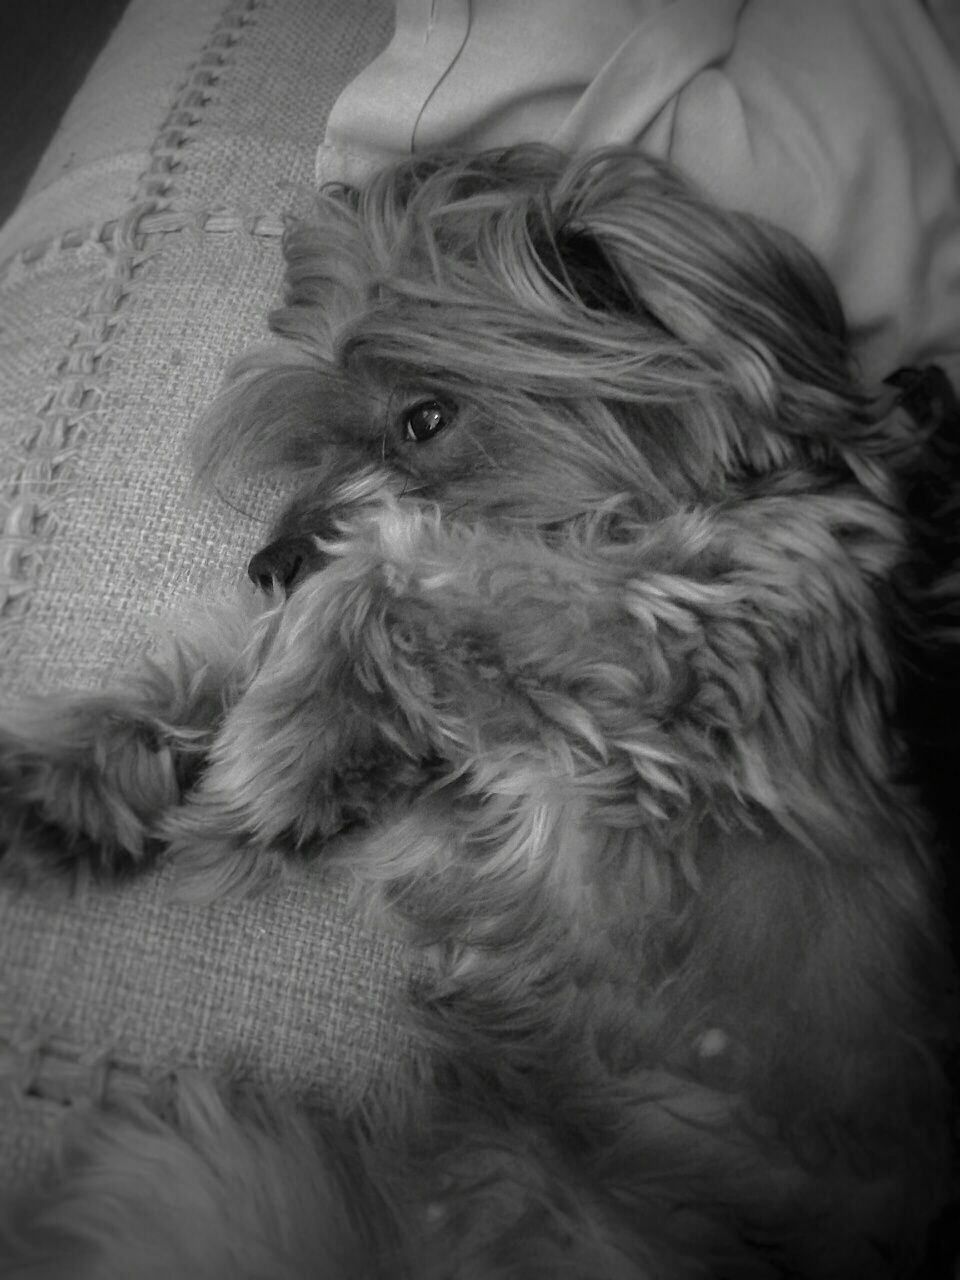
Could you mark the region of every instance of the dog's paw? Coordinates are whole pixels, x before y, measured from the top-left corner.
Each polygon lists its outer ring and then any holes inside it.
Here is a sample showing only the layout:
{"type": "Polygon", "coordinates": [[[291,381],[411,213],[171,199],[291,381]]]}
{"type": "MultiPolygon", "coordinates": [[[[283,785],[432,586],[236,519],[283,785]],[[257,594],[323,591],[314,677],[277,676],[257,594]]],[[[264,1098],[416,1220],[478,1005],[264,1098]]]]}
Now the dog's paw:
{"type": "Polygon", "coordinates": [[[250,898],[266,890],[288,874],[290,862],[279,842],[262,841],[253,832],[237,825],[237,815],[201,790],[191,794],[183,805],[166,813],[158,825],[158,835],[175,874],[175,897],[196,904],[205,904],[230,898],[250,898]]]}
{"type": "Polygon", "coordinates": [[[153,833],[160,814],[181,802],[184,768],[173,749],[152,726],[125,715],[122,706],[97,697],[35,703],[0,727],[0,873],[6,878],[31,881],[70,878],[85,870],[106,878],[131,871],[144,864],[159,847],[153,833]]]}

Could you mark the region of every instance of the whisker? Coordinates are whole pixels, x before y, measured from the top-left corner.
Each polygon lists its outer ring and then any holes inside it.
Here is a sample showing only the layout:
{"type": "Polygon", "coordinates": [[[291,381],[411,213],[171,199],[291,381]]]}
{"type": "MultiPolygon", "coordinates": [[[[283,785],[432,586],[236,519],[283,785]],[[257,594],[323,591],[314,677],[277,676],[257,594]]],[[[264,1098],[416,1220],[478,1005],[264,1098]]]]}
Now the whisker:
{"type": "Polygon", "coordinates": [[[244,508],[236,501],[230,498],[224,490],[218,484],[214,484],[213,490],[218,500],[235,513],[260,525],[266,526],[269,522],[267,518],[244,508]]]}

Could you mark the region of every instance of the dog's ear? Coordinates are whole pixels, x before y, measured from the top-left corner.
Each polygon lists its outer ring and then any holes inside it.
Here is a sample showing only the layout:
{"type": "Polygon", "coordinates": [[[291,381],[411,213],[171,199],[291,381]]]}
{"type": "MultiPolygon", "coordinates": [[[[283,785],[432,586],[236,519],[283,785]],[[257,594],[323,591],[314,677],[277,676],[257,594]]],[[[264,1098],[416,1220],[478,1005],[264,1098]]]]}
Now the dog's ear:
{"type": "Polygon", "coordinates": [[[586,231],[560,226],[554,234],[541,217],[531,212],[526,220],[530,244],[544,271],[570,300],[577,301],[590,311],[625,314],[636,313],[639,303],[630,293],[615,264],[609,259],[600,242],[586,231]]]}
{"type": "Polygon", "coordinates": [[[559,291],[591,311],[636,319],[651,338],[657,332],[678,343],[711,377],[714,390],[722,387],[783,429],[807,433],[810,426],[808,410],[818,402],[826,415],[823,436],[855,427],[857,403],[844,316],[830,279],[811,254],[789,234],[755,217],[719,208],[695,192],[672,170],[631,149],[614,149],[573,161],[560,175],[542,212],[538,210],[527,232],[547,275],[559,283],[559,291]]]}

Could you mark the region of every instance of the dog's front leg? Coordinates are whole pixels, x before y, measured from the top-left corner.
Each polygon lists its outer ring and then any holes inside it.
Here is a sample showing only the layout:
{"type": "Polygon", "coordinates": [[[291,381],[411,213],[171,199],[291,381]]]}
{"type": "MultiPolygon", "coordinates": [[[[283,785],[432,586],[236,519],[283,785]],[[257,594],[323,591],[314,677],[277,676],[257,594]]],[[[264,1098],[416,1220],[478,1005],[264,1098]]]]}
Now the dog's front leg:
{"type": "Polygon", "coordinates": [[[407,802],[426,786],[437,747],[429,731],[432,715],[426,675],[391,637],[390,592],[382,589],[383,566],[359,558],[334,565],[306,582],[287,602],[252,679],[226,715],[208,753],[200,785],[162,819],[161,836],[180,865],[185,891],[204,899],[237,889],[248,891],[273,878],[291,858],[304,857],[349,828],[372,826],[388,811],[407,802]]]}
{"type": "MultiPolygon", "coordinates": [[[[447,815],[435,873],[441,873],[457,830],[492,826],[477,837],[485,849],[503,840],[510,849],[527,849],[522,828],[537,847],[550,841],[541,831],[549,809],[552,832],[569,791],[576,791],[574,756],[587,755],[589,767],[604,768],[590,712],[538,675],[546,644],[560,653],[589,642],[582,632],[605,627],[611,607],[582,583],[583,569],[531,542],[442,526],[416,510],[388,508],[361,523],[324,570],[303,582],[289,598],[255,676],[227,717],[210,751],[202,783],[163,823],[163,834],[202,896],[253,886],[277,873],[290,853],[308,856],[346,830],[368,830],[416,813],[422,862],[438,808],[447,815]],[[492,786],[499,793],[486,804],[482,798],[492,786]],[[540,583],[531,597],[530,578],[540,583]]],[[[375,879],[410,873],[395,841],[375,841],[349,846],[350,864],[375,879]]],[[[466,858],[472,876],[482,857],[466,858]]]]}
{"type": "Polygon", "coordinates": [[[244,683],[245,650],[249,647],[250,613],[242,607],[225,609],[170,644],[166,653],[143,664],[114,689],[38,698],[5,711],[0,724],[0,875],[32,882],[52,878],[71,880],[84,871],[107,877],[143,867],[160,846],[154,839],[159,816],[178,804],[196,777],[226,709],[244,683]]]}

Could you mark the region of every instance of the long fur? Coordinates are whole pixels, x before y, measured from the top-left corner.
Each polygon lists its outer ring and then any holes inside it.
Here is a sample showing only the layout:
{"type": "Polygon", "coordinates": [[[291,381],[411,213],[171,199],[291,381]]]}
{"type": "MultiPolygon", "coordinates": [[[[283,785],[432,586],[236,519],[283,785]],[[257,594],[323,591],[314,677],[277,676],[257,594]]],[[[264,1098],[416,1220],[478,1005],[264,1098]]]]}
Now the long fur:
{"type": "Polygon", "coordinates": [[[909,509],[943,412],[921,423],[900,389],[859,385],[831,284],[796,242],[755,219],[711,208],[666,168],[626,149],[569,162],[543,148],[501,153],[416,159],[321,198],[317,219],[287,232],[288,301],[270,320],[278,341],[243,358],[197,436],[198,472],[209,481],[279,468],[297,485],[250,573],[260,584],[115,692],[22,708],[0,730],[3,867],[28,879],[140,870],[164,848],[199,895],[259,889],[290,866],[331,859],[353,872],[359,909],[423,946],[426,966],[407,1013],[421,1050],[359,1114],[327,1118],[185,1078],[163,1096],[119,1103],[7,1241],[13,1275],[304,1277],[474,1280],[906,1276],[917,1272],[929,1226],[949,1197],[948,1091],[943,1068],[953,1013],[935,829],[911,775],[898,709],[903,635],[925,645],[912,621],[921,606],[940,618],[933,650],[956,656],[958,565],[916,572],[909,509]]]}

